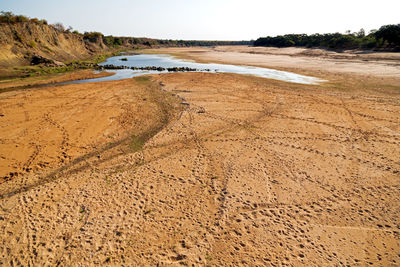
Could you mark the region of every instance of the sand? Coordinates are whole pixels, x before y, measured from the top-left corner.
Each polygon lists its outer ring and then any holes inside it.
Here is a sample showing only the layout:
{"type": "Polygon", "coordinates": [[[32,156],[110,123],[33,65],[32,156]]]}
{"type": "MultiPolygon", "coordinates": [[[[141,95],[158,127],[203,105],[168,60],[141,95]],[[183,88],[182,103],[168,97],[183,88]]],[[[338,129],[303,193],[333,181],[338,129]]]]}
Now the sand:
{"type": "MultiPolygon", "coordinates": [[[[0,93],[8,91],[12,91],[28,89],[37,86],[41,85],[41,86],[54,83],[58,83],[71,81],[103,77],[112,75],[112,73],[104,71],[100,72],[95,72],[91,70],[78,70],[65,73],[60,73],[21,78],[7,79],[2,79],[0,82],[0,93]]],[[[0,73],[4,70],[0,69],[0,73]]]]}
{"type": "Polygon", "coordinates": [[[400,52],[392,53],[382,52],[368,53],[364,51],[352,51],[336,52],[319,49],[293,48],[252,47],[246,46],[220,46],[212,48],[173,48],[150,50],[146,50],[151,53],[171,53],[179,57],[191,59],[204,62],[210,62],[267,67],[283,70],[287,70],[299,73],[338,73],[385,77],[400,77],[400,52]]]}
{"type": "MultiPolygon", "coordinates": [[[[1,94],[0,145],[2,170],[12,162],[15,166],[45,161],[49,164],[4,180],[0,187],[0,261],[5,265],[110,265],[165,266],[169,265],[290,266],[364,266],[368,265],[395,266],[400,264],[400,152],[400,79],[396,76],[374,76],[363,73],[325,71],[323,65],[319,71],[304,66],[303,71],[330,81],[320,85],[302,85],[234,74],[182,73],[153,75],[149,78],[35,89],[1,94]],[[132,137],[155,131],[150,129],[160,130],[141,147],[132,137]],[[4,149],[14,143],[18,144],[11,157],[4,149]],[[34,161],[26,159],[35,154],[34,161]]],[[[203,53],[191,53],[194,58],[203,53]]]]}

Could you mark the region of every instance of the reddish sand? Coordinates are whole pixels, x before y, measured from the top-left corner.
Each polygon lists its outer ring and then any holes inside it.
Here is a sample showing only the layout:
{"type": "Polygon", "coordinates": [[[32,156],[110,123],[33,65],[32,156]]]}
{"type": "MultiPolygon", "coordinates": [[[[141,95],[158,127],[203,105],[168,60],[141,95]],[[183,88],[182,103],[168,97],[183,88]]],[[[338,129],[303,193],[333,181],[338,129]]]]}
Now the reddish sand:
{"type": "MultiPolygon", "coordinates": [[[[400,79],[396,72],[399,68],[391,65],[386,76],[366,72],[369,67],[382,64],[360,60],[350,72],[353,59],[336,59],[348,67],[337,71],[333,63],[321,64],[315,71],[313,65],[326,59],[308,55],[310,62],[300,65],[289,63],[281,66],[329,80],[321,85],[302,85],[233,74],[189,73],[172,73],[119,81],[43,88],[0,94],[0,163],[2,174],[17,171],[18,175],[4,179],[0,185],[0,263],[6,265],[123,265],[146,266],[186,265],[273,266],[398,266],[400,261],[400,79]]],[[[233,64],[241,54],[241,61],[251,64],[254,55],[219,47],[195,54],[188,49],[174,49],[175,53],[185,57],[213,60],[221,54],[233,53],[237,56],[220,59],[233,64]]],[[[285,56],[296,61],[297,56],[285,56]]]]}

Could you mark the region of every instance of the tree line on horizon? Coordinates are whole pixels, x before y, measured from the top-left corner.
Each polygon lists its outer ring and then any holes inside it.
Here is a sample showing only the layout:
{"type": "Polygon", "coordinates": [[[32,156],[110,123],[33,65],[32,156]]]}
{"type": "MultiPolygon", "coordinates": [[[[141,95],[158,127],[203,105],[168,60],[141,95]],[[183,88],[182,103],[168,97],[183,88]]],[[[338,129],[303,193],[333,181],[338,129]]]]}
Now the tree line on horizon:
{"type": "Polygon", "coordinates": [[[150,47],[155,46],[171,46],[175,47],[194,46],[206,46],[229,45],[251,45],[253,41],[211,41],[189,40],[183,40],[161,39],[156,39],[141,37],[142,38],[134,37],[116,37],[111,35],[105,36],[100,32],[85,32],[82,34],[76,31],[73,32],[73,33],[82,35],[84,39],[91,41],[102,39],[107,46],[111,46],[116,47],[128,44],[134,46],[146,46],[150,47]]]}
{"type": "Polygon", "coordinates": [[[268,36],[259,38],[254,42],[254,46],[277,47],[297,47],[320,48],[340,50],[347,49],[377,49],[400,50],[400,24],[395,24],[391,25],[384,25],[377,30],[371,30],[367,36],[363,28],[358,32],[352,33],[348,30],[345,35],[340,33],[314,34],[309,35],[305,34],[293,34],[279,35],[274,37],[268,36]]]}

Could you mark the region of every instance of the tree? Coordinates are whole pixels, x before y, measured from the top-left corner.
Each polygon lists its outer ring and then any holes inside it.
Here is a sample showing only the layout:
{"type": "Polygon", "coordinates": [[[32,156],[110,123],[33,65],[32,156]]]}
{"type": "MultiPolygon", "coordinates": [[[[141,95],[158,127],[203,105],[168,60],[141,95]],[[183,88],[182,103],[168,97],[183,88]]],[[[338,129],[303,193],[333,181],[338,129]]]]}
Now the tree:
{"type": "Polygon", "coordinates": [[[381,40],[386,41],[390,44],[388,45],[395,45],[399,46],[400,44],[400,24],[396,24],[398,25],[385,25],[381,27],[380,28],[379,30],[374,33],[375,37],[378,39],[383,39],[381,40]]]}
{"type": "Polygon", "coordinates": [[[15,15],[11,12],[1,11],[1,18],[2,16],[4,18],[4,22],[11,22],[11,18],[15,17],[13,16],[15,15]]]}
{"type": "Polygon", "coordinates": [[[62,31],[65,31],[65,28],[63,24],[59,22],[55,23],[54,22],[53,26],[56,30],[64,32],[62,31]]]}
{"type": "Polygon", "coordinates": [[[361,38],[365,36],[365,31],[362,27],[359,32],[355,35],[357,35],[357,37],[361,38]]]}
{"type": "Polygon", "coordinates": [[[21,15],[15,15],[11,12],[9,12],[1,11],[0,16],[0,22],[7,23],[12,23],[25,22],[29,21],[29,18],[25,16],[21,15]]]}

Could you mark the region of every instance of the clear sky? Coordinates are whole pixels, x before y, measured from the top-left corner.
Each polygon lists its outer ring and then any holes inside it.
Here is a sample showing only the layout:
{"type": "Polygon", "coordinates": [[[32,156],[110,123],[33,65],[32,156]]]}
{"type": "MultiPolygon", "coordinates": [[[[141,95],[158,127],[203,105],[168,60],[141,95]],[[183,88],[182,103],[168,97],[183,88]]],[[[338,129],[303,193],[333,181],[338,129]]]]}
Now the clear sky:
{"type": "Polygon", "coordinates": [[[400,24],[400,0],[336,0],[332,1],[320,0],[176,0],[26,0],[0,0],[0,10],[7,11],[32,17],[44,18],[50,23],[61,22],[66,26],[71,26],[80,32],[89,31],[99,31],[106,35],[145,37],[166,39],[227,40],[243,40],[256,39],[262,36],[271,36],[290,33],[322,33],[339,32],[343,33],[347,30],[357,31],[363,27],[367,32],[372,29],[376,29],[385,24],[400,24]]]}

